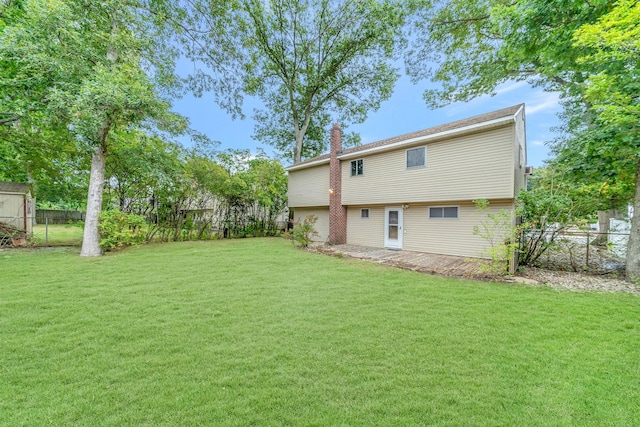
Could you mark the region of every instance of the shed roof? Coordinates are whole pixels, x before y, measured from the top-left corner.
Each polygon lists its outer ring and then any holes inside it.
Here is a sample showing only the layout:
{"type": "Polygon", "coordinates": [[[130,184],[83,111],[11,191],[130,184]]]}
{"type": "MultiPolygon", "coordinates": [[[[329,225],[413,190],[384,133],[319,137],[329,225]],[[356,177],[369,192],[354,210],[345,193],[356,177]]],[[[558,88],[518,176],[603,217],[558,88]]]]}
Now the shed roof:
{"type": "MultiPolygon", "coordinates": [[[[339,157],[379,148],[383,149],[387,146],[398,144],[406,141],[410,141],[425,137],[436,137],[440,134],[448,134],[452,132],[494,121],[505,118],[513,117],[524,107],[524,103],[468,118],[440,125],[414,132],[405,134],[359,146],[347,148],[343,150],[339,153],[339,157]]],[[[291,165],[288,169],[296,169],[327,162],[330,158],[330,154],[325,154],[291,165]]]]}
{"type": "Polygon", "coordinates": [[[25,183],[7,182],[0,182],[0,193],[7,193],[28,194],[30,191],[30,185],[25,183]]]}

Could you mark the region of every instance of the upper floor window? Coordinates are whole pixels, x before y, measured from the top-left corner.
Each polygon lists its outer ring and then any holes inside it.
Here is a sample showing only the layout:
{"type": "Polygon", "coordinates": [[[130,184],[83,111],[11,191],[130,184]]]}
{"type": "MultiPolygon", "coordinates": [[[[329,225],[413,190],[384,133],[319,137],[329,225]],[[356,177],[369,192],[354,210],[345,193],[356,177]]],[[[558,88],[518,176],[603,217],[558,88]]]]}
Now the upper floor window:
{"type": "Polygon", "coordinates": [[[369,218],[369,210],[368,208],[365,208],[361,209],[361,218],[369,218]]]}
{"type": "Polygon", "coordinates": [[[351,171],[350,175],[353,176],[359,176],[363,175],[363,159],[357,159],[359,160],[355,160],[351,161],[350,165],[351,167],[351,171]]]}
{"type": "Polygon", "coordinates": [[[421,167],[426,165],[426,147],[417,147],[419,148],[410,149],[406,151],[406,167],[409,168],[417,167],[421,167]]]}
{"type": "Polygon", "coordinates": [[[458,218],[458,207],[454,206],[450,207],[429,207],[429,218],[458,218]]]}

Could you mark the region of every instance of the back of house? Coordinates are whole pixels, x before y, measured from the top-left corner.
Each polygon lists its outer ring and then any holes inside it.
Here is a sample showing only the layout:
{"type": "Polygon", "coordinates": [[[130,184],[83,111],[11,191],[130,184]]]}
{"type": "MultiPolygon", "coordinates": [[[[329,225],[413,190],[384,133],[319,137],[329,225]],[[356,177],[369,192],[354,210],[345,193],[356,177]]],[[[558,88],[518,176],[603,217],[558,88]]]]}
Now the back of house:
{"type": "Polygon", "coordinates": [[[334,244],[348,244],[470,257],[478,257],[487,246],[487,240],[473,234],[474,226],[479,226],[488,213],[508,210],[515,222],[515,200],[518,193],[526,184],[526,146],[524,104],[511,107],[357,147],[342,149],[341,132],[337,125],[331,130],[331,152],[288,167],[289,178],[288,199],[296,222],[311,214],[317,215],[318,241],[334,244]],[[473,202],[479,199],[488,200],[489,209],[481,214],[473,202]]]}

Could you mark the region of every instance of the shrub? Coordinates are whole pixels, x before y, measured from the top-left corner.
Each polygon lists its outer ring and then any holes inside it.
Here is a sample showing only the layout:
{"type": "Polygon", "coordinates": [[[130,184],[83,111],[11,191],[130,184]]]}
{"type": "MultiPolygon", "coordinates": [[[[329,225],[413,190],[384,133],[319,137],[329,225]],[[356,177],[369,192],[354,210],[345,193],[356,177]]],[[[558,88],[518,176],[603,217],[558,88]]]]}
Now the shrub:
{"type": "Polygon", "coordinates": [[[284,233],[284,237],[292,240],[295,245],[304,248],[308,247],[314,236],[318,236],[319,234],[315,229],[315,224],[318,218],[312,214],[305,217],[303,221],[296,223],[291,231],[284,233]]]}
{"type": "MultiPolygon", "coordinates": [[[[497,276],[502,276],[509,273],[509,262],[514,256],[517,251],[519,246],[517,237],[519,229],[514,224],[513,213],[506,210],[501,210],[495,213],[486,213],[486,218],[481,220],[479,226],[474,226],[473,230],[473,234],[479,236],[485,240],[488,245],[480,254],[489,258],[489,262],[481,264],[481,271],[497,276]]],[[[479,213],[483,213],[489,208],[489,202],[483,199],[473,200],[479,213]]]]}
{"type": "Polygon", "coordinates": [[[146,235],[145,231],[146,225],[145,217],[139,215],[124,213],[118,210],[108,210],[101,213],[100,218],[100,245],[102,249],[107,251],[126,246],[136,245],[144,242],[146,235]]]}

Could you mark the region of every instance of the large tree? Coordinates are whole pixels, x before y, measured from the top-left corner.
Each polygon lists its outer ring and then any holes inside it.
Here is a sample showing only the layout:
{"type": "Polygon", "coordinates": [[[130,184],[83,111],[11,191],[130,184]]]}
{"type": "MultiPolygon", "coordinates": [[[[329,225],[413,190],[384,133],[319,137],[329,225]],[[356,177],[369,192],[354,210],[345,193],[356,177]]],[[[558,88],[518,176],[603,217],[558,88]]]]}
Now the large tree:
{"type": "Polygon", "coordinates": [[[453,102],[469,100],[480,95],[493,93],[498,85],[505,82],[525,80],[533,85],[542,86],[545,90],[562,92],[565,96],[580,95],[580,85],[592,69],[590,65],[577,60],[585,53],[583,49],[573,45],[573,33],[583,25],[594,22],[611,8],[609,0],[597,0],[590,2],[563,0],[448,0],[438,3],[435,9],[423,8],[419,19],[414,20],[416,27],[414,42],[406,57],[408,73],[416,82],[427,78],[438,85],[425,91],[424,96],[430,106],[441,106],[453,102]]]}
{"type": "Polygon", "coordinates": [[[246,94],[256,96],[262,101],[264,108],[255,111],[256,135],[260,140],[272,145],[296,162],[322,151],[326,146],[326,130],[332,120],[347,125],[364,121],[369,111],[374,111],[391,95],[398,73],[392,62],[401,35],[408,2],[389,0],[238,0],[230,6],[233,28],[224,40],[219,40],[220,16],[208,0],[194,2],[197,10],[203,11],[201,25],[208,29],[208,38],[215,43],[192,45],[189,53],[195,60],[216,70],[220,69],[220,61],[226,63],[236,74],[225,77],[227,83],[246,94]],[[225,51],[225,57],[220,56],[220,50],[225,51]]]}
{"type": "Polygon", "coordinates": [[[100,256],[98,221],[101,212],[106,160],[116,130],[142,126],[174,131],[182,128],[185,122],[169,112],[169,103],[158,94],[155,76],[165,80],[173,58],[170,51],[154,43],[158,35],[157,27],[145,25],[144,4],[109,0],[97,3],[89,1],[62,2],[54,0],[27,0],[19,2],[3,2],[4,27],[0,33],[0,65],[11,72],[0,79],[4,116],[13,120],[32,120],[36,113],[41,115],[40,126],[52,128],[62,123],[70,133],[73,141],[92,158],[87,204],[87,212],[81,256],[100,256]],[[145,34],[145,30],[153,28],[153,34],[145,34]]]}
{"type": "Polygon", "coordinates": [[[578,62],[594,67],[584,86],[585,98],[591,103],[599,128],[608,130],[612,136],[603,142],[598,147],[602,157],[610,160],[609,165],[628,174],[635,187],[633,200],[634,212],[626,259],[626,275],[628,280],[640,281],[640,3],[632,0],[618,0],[610,12],[603,16],[594,24],[584,25],[575,32],[575,47],[587,52],[578,62]],[[621,162],[626,167],[620,168],[621,162]]]}

